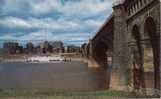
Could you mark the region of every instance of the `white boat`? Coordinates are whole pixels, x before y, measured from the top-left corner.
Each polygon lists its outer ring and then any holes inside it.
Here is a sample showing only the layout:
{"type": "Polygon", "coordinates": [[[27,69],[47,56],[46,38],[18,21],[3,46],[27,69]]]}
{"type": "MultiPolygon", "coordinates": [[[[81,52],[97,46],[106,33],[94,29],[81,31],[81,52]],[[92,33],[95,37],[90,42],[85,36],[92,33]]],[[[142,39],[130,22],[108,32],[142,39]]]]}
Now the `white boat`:
{"type": "Polygon", "coordinates": [[[36,56],[34,57],[29,57],[26,61],[26,62],[37,63],[44,63],[57,62],[63,62],[65,59],[63,57],[59,56],[36,56]]]}

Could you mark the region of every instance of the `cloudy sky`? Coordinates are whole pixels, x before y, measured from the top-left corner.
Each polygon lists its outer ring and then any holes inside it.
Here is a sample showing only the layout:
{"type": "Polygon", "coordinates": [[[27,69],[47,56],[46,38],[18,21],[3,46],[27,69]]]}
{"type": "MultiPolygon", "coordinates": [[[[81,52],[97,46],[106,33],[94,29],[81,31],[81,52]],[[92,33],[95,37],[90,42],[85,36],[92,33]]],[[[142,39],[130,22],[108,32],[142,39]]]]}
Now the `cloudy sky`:
{"type": "Polygon", "coordinates": [[[7,40],[19,40],[23,41],[44,40],[54,41],[57,40],[61,40],[66,44],[79,44],[79,45],[85,42],[96,33],[96,32],[105,21],[112,11],[112,7],[111,9],[112,4],[110,0],[0,0],[0,41],[7,40]]]}

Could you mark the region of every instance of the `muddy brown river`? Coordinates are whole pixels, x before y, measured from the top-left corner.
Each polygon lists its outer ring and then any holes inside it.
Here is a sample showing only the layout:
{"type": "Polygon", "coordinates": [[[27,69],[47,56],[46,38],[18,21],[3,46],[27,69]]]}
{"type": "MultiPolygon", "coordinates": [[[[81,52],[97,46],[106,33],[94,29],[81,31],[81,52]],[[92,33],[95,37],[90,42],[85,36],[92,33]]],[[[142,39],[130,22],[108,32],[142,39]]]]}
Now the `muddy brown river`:
{"type": "Polygon", "coordinates": [[[65,90],[78,91],[86,91],[103,90],[108,88],[109,78],[108,71],[106,70],[102,71],[93,71],[88,69],[87,64],[79,62],[65,62],[63,63],[0,63],[0,88],[3,89],[9,88],[10,89],[47,89],[58,90],[62,90],[67,91],[65,90]]]}

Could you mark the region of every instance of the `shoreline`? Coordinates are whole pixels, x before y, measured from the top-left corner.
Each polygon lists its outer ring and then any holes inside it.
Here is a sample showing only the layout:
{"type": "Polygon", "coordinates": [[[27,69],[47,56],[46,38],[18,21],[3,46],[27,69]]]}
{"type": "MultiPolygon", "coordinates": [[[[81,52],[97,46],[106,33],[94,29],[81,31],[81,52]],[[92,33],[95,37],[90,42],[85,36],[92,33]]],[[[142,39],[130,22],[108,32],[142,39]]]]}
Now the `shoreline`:
{"type": "MultiPolygon", "coordinates": [[[[28,62],[26,61],[27,60],[27,58],[12,58],[12,59],[0,59],[0,62],[28,62]]],[[[66,58],[67,61],[62,61],[62,62],[85,62],[83,58],[66,58]]],[[[45,63],[52,63],[52,62],[45,62],[45,63]]],[[[38,62],[38,63],[41,63],[41,62],[38,62]]],[[[43,64],[44,62],[42,62],[43,64]]],[[[29,62],[30,63],[30,62],[29,62]]],[[[31,63],[32,63],[32,62],[31,63]]],[[[53,63],[54,63],[54,62],[53,63]]]]}
{"type": "Polygon", "coordinates": [[[28,58],[38,56],[48,56],[53,57],[59,55],[64,58],[68,61],[84,62],[84,58],[82,58],[80,53],[63,53],[59,54],[49,54],[43,55],[31,54],[33,55],[26,54],[22,54],[8,55],[0,56],[0,62],[26,62],[28,58]]]}

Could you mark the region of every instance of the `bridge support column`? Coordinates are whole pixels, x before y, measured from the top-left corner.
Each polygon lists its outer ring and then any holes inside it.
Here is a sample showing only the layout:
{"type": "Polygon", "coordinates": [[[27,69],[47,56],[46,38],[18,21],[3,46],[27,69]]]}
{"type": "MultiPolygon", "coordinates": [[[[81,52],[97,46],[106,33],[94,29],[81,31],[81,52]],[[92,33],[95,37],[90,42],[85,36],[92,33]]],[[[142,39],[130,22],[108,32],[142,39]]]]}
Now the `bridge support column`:
{"type": "MultiPolygon", "coordinates": [[[[159,89],[159,94],[161,98],[161,16],[160,16],[160,30],[159,29],[160,37],[159,37],[159,40],[160,40],[160,57],[159,58],[160,58],[160,64],[159,64],[159,68],[160,68],[160,80],[159,81],[160,82],[160,85],[159,86],[160,86],[160,89],[159,89]]],[[[161,1],[160,1],[160,12],[161,12],[161,1]]],[[[161,14],[161,13],[160,14],[161,14]]]]}
{"type": "Polygon", "coordinates": [[[159,20],[160,23],[158,24],[160,25],[158,30],[159,34],[160,46],[160,65],[159,63],[160,67],[160,98],[161,96],[161,0],[159,0],[160,5],[160,9],[159,14],[160,15],[159,20]]]}
{"type": "Polygon", "coordinates": [[[93,45],[94,47],[92,40],[90,40],[89,45],[89,54],[88,67],[92,69],[96,69],[100,67],[98,63],[95,61],[94,56],[94,52],[93,45]]]}
{"type": "Polygon", "coordinates": [[[126,21],[124,14],[124,9],[123,5],[118,5],[113,7],[114,13],[114,48],[113,59],[112,68],[110,84],[110,90],[111,90],[127,91],[128,90],[129,80],[130,75],[129,70],[129,54],[128,43],[127,29],[127,25],[125,19],[126,21]]]}

